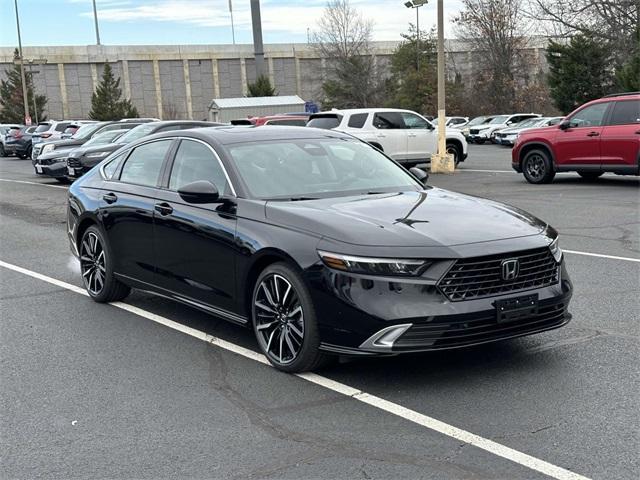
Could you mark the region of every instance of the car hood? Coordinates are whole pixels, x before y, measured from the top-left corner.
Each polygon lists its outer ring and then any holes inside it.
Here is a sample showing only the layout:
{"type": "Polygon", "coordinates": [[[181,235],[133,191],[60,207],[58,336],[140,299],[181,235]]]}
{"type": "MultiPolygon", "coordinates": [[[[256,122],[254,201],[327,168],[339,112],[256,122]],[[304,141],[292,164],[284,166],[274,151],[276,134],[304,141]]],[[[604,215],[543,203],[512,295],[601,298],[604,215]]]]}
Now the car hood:
{"type": "Polygon", "coordinates": [[[539,234],[546,228],[546,224],[528,213],[513,207],[496,202],[436,188],[424,190],[290,202],[269,201],[266,205],[266,217],[277,223],[308,231],[337,241],[364,246],[409,246],[418,247],[451,246],[515,238],[539,234]]]}
{"type": "Polygon", "coordinates": [[[78,158],[88,153],[99,152],[112,152],[118,149],[125,144],[113,143],[107,143],[109,144],[96,145],[92,145],[88,147],[82,147],[74,149],[69,155],[74,158],[78,158]]]}
{"type": "Polygon", "coordinates": [[[55,149],[61,148],[59,149],[66,148],[72,148],[76,146],[82,145],[86,140],[85,139],[79,140],[81,139],[66,139],[62,140],[57,140],[49,142],[45,142],[44,145],[51,144],[55,145],[55,149]]]}
{"type": "Polygon", "coordinates": [[[38,155],[38,159],[42,160],[46,160],[54,158],[58,158],[67,156],[71,151],[73,147],[67,147],[63,148],[61,147],[51,151],[38,155]]]}

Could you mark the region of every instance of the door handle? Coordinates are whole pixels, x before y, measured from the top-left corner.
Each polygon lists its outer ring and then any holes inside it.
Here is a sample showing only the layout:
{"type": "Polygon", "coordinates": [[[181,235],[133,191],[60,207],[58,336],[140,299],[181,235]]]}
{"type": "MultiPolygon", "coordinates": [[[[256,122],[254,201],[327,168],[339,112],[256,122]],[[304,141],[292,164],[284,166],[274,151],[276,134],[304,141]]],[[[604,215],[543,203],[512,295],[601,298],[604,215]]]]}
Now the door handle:
{"type": "Polygon", "coordinates": [[[595,137],[600,135],[600,133],[598,132],[593,131],[589,133],[586,135],[589,137],[595,137]]]}
{"type": "Polygon", "coordinates": [[[417,137],[417,134],[413,133],[409,133],[408,136],[411,137],[417,137]]]}
{"type": "Polygon", "coordinates": [[[171,214],[173,211],[173,207],[167,203],[166,202],[162,202],[155,205],[154,208],[157,212],[164,216],[171,214]]]}
{"type": "Polygon", "coordinates": [[[113,193],[108,193],[104,195],[103,194],[103,199],[106,203],[111,204],[117,201],[117,196],[113,193]]]}
{"type": "Polygon", "coordinates": [[[387,137],[385,136],[387,135],[380,133],[376,134],[376,137],[381,138],[387,137]]]}
{"type": "Polygon", "coordinates": [[[640,136],[640,130],[638,130],[634,133],[637,134],[639,134],[640,136]]]}

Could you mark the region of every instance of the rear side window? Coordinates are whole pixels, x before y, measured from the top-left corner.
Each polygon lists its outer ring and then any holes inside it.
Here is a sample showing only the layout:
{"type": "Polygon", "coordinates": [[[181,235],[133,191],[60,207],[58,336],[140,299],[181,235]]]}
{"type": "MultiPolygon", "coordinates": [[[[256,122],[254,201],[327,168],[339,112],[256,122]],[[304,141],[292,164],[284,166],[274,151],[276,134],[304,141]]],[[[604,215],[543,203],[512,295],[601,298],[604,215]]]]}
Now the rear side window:
{"type": "Polygon", "coordinates": [[[362,113],[360,114],[353,114],[349,119],[348,123],[348,127],[355,128],[363,128],[364,125],[367,119],[368,115],[367,113],[362,113]]]}
{"type": "Polygon", "coordinates": [[[612,112],[611,118],[608,125],[623,125],[640,123],[640,100],[629,100],[627,101],[619,101],[615,102],[612,112]]]}
{"type": "Polygon", "coordinates": [[[305,126],[306,124],[306,120],[302,119],[280,119],[276,120],[270,120],[265,123],[265,125],[269,125],[290,126],[305,126]]]}
{"type": "Polygon", "coordinates": [[[317,117],[312,117],[307,124],[308,127],[320,128],[325,129],[332,129],[337,127],[341,124],[342,116],[340,115],[324,115],[317,117]]]}
{"type": "Polygon", "coordinates": [[[110,180],[113,176],[117,169],[120,162],[124,156],[124,154],[121,154],[116,157],[106,165],[104,166],[103,171],[105,179],[110,180]]]}
{"type": "Polygon", "coordinates": [[[190,183],[197,181],[208,181],[215,185],[220,194],[225,194],[227,187],[227,182],[224,172],[220,163],[210,148],[199,142],[188,140],[182,140],[177,151],[171,172],[169,186],[170,190],[176,190],[190,183]]]}
{"type": "Polygon", "coordinates": [[[404,121],[400,113],[394,112],[382,112],[374,114],[373,124],[375,128],[380,129],[404,129],[405,125],[404,121]]]}
{"type": "Polygon", "coordinates": [[[172,142],[171,139],[153,142],[141,145],[133,150],[123,166],[119,181],[151,187],[156,187],[166,154],[172,142]]]}

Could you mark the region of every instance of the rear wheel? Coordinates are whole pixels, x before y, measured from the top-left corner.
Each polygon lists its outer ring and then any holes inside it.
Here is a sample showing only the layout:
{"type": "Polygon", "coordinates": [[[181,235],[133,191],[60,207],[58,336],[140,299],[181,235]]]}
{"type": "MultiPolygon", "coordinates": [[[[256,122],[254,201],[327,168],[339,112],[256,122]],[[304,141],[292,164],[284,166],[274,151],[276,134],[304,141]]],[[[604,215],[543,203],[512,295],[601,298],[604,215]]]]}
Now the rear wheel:
{"type": "Polygon", "coordinates": [[[601,172],[581,171],[576,172],[583,178],[587,180],[595,180],[604,174],[601,172]]]}
{"type": "Polygon", "coordinates": [[[81,273],[84,285],[90,297],[97,302],[104,303],[122,300],[130,293],[130,288],[119,281],[114,277],[112,255],[106,239],[99,228],[91,225],[84,233],[79,248],[81,273]]]}
{"type": "Polygon", "coordinates": [[[254,331],[261,350],[273,366],[279,370],[292,373],[313,370],[325,363],[326,355],[319,351],[320,340],[315,311],[307,288],[298,272],[285,263],[275,263],[264,270],[256,281],[252,298],[252,316],[254,331]]]}
{"type": "Polygon", "coordinates": [[[527,181],[533,184],[541,184],[550,183],[555,176],[550,158],[548,154],[541,150],[530,150],[525,156],[522,162],[522,171],[527,181]]]}
{"type": "Polygon", "coordinates": [[[0,157],[6,156],[5,155],[5,150],[3,145],[1,143],[0,146],[0,157]]]}

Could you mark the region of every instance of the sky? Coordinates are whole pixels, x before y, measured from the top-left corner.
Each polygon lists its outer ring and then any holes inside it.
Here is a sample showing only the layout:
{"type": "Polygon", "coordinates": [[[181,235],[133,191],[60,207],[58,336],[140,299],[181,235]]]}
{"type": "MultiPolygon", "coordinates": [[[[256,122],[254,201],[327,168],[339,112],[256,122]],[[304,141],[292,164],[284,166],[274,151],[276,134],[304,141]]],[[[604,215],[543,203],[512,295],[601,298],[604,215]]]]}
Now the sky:
{"type": "MultiPolygon", "coordinates": [[[[101,44],[109,45],[147,44],[151,45],[174,44],[231,44],[232,40],[229,0],[97,0],[101,44]]],[[[21,34],[23,46],[87,45],[95,43],[92,0],[18,0],[21,34]]],[[[326,0],[261,0],[264,43],[280,43],[307,42],[308,32],[313,32],[326,4],[326,0]]],[[[416,11],[403,6],[406,0],[351,0],[351,4],[374,23],[373,40],[400,40],[400,33],[407,31],[409,23],[415,23],[416,11]]],[[[252,43],[250,7],[250,0],[232,0],[236,43],[252,43]]],[[[0,46],[17,46],[14,0],[0,0],[0,46]]],[[[445,36],[455,36],[455,29],[451,22],[451,17],[460,11],[462,0],[445,0],[445,36]]],[[[419,9],[421,30],[434,27],[436,20],[436,0],[430,0],[428,4],[419,9]]]]}

